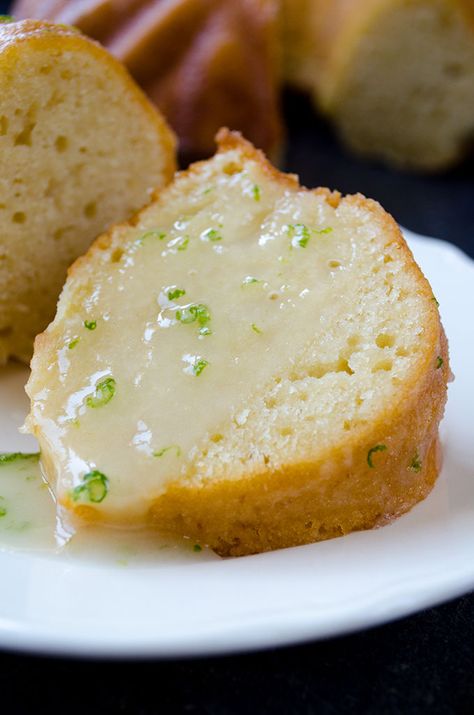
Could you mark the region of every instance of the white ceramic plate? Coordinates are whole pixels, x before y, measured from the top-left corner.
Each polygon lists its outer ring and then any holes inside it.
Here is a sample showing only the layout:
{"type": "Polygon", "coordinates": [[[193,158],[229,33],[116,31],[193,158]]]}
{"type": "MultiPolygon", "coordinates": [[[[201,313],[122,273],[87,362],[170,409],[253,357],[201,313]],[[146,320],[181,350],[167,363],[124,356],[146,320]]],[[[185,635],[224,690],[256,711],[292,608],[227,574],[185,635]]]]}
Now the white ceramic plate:
{"type": "MultiPolygon", "coordinates": [[[[390,526],[308,546],[232,560],[221,560],[203,553],[198,559],[141,560],[124,568],[117,563],[27,553],[0,552],[0,647],[48,653],[123,656],[179,656],[218,653],[274,646],[335,635],[378,624],[430,606],[474,588],[474,320],[474,263],[458,250],[443,242],[407,234],[408,240],[437,296],[449,341],[455,381],[450,387],[447,412],[443,423],[444,465],[441,477],[429,498],[390,526]]],[[[22,387],[27,372],[16,369],[0,374],[0,452],[31,448],[32,443],[15,432],[27,409],[22,387]]]]}

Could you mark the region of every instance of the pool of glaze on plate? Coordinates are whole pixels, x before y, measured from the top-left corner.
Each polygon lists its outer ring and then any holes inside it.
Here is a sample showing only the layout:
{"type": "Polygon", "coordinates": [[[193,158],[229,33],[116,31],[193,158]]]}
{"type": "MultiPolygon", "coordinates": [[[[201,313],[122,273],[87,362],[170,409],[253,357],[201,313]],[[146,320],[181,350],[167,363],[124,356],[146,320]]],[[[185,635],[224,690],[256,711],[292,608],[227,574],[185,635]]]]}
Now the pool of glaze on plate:
{"type": "Polygon", "coordinates": [[[58,544],[56,525],[56,509],[51,493],[42,478],[39,464],[33,460],[26,459],[0,465],[0,551],[39,553],[62,559],[85,559],[122,567],[137,565],[157,566],[161,563],[174,563],[193,562],[219,558],[207,549],[201,549],[191,541],[185,540],[179,543],[164,539],[153,533],[142,531],[120,531],[115,529],[86,526],[78,530],[62,546],[58,544]]]}

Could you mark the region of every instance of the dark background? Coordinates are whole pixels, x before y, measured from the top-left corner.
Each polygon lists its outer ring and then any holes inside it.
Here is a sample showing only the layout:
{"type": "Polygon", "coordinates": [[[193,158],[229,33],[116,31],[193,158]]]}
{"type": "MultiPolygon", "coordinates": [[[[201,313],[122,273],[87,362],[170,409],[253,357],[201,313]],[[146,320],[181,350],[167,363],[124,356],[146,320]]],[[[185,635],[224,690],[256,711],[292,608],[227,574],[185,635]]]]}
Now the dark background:
{"type": "MultiPolygon", "coordinates": [[[[474,715],[474,594],[406,619],[356,635],[296,647],[237,656],[197,660],[125,662],[58,660],[0,652],[0,710],[7,715],[27,714],[42,715],[86,715],[178,713],[259,714],[273,713],[311,715],[366,713],[371,715],[424,713],[474,715]]],[[[453,242],[474,257],[474,159],[444,175],[418,176],[393,171],[352,158],[341,149],[328,126],[316,117],[307,99],[289,92],[283,100],[288,126],[288,142],[284,169],[300,174],[301,181],[308,186],[326,185],[346,193],[361,192],[380,201],[403,225],[415,231],[453,242]]],[[[7,12],[7,3],[0,2],[0,12],[7,12]]]]}

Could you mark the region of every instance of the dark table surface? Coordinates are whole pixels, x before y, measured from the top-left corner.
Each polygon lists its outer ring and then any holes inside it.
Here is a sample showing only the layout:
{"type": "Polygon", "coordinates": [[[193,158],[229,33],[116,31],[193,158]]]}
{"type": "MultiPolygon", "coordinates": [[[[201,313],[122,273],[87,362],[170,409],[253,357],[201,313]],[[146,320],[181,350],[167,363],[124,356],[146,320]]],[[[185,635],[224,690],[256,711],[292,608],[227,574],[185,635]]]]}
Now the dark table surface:
{"type": "MultiPolygon", "coordinates": [[[[451,713],[474,714],[474,594],[403,620],[351,636],[284,649],[227,657],[174,661],[94,662],[52,659],[0,652],[0,710],[7,715],[21,713],[75,715],[182,713],[256,713],[313,714],[451,713]]],[[[448,174],[420,176],[401,173],[355,159],[344,152],[328,127],[315,117],[308,101],[298,95],[286,94],[285,109],[289,131],[284,169],[300,174],[302,182],[308,186],[325,185],[345,193],[361,192],[380,201],[403,225],[419,233],[449,240],[474,257],[474,159],[448,174]]],[[[6,11],[6,3],[0,3],[0,12],[6,11]]]]}

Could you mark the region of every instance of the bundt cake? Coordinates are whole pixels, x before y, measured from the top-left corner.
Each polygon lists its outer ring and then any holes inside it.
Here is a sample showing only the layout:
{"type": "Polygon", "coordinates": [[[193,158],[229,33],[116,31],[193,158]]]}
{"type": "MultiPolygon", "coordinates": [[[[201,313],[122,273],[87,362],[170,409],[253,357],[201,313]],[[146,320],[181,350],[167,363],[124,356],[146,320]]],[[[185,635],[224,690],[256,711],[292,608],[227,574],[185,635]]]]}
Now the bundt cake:
{"type": "Polygon", "coordinates": [[[331,119],[347,145],[360,154],[408,168],[431,171],[446,168],[466,155],[474,140],[474,4],[472,0],[238,0],[82,0],[17,0],[13,10],[19,17],[36,16],[74,24],[109,47],[124,62],[164,112],[179,135],[186,155],[210,154],[214,132],[221,124],[240,129],[259,146],[272,154],[280,141],[277,88],[283,79],[310,92],[319,108],[331,119]],[[283,55],[283,72],[278,56],[283,55]]]}
{"type": "Polygon", "coordinates": [[[32,401],[27,427],[39,440],[43,467],[61,509],[81,519],[118,526],[147,525],[174,536],[188,537],[225,555],[241,555],[320,540],[387,523],[426,496],[439,473],[438,426],[444,407],[449,369],[446,342],[432,290],[416,264],[394,221],[378,204],[359,195],[344,198],[323,188],[311,192],[300,187],[295,176],[279,174],[252,146],[237,135],[221,131],[217,156],[178,175],[139,216],[102,236],[70,270],[54,322],[37,339],[27,391],[32,401]]]}
{"type": "Polygon", "coordinates": [[[0,23],[0,364],[11,355],[26,361],[31,357],[34,338],[54,317],[58,297],[70,263],[87,249],[93,239],[113,222],[125,219],[151,199],[151,189],[169,181],[175,168],[175,140],[166,123],[119,63],[99,45],[76,31],[37,21],[0,23]]]}
{"type": "Polygon", "coordinates": [[[474,143],[474,2],[470,0],[284,0],[284,65],[287,79],[312,93],[317,106],[332,119],[346,144],[358,153],[404,167],[432,171],[448,167],[463,158],[474,143]]]}
{"type": "Polygon", "coordinates": [[[163,112],[180,138],[180,149],[186,159],[211,155],[214,150],[214,136],[219,127],[226,126],[240,130],[259,147],[272,155],[277,154],[281,139],[281,124],[278,106],[279,47],[277,30],[278,0],[157,0],[51,0],[17,0],[12,11],[17,18],[37,17],[76,26],[103,44],[128,67],[134,77],[163,112]]]}

